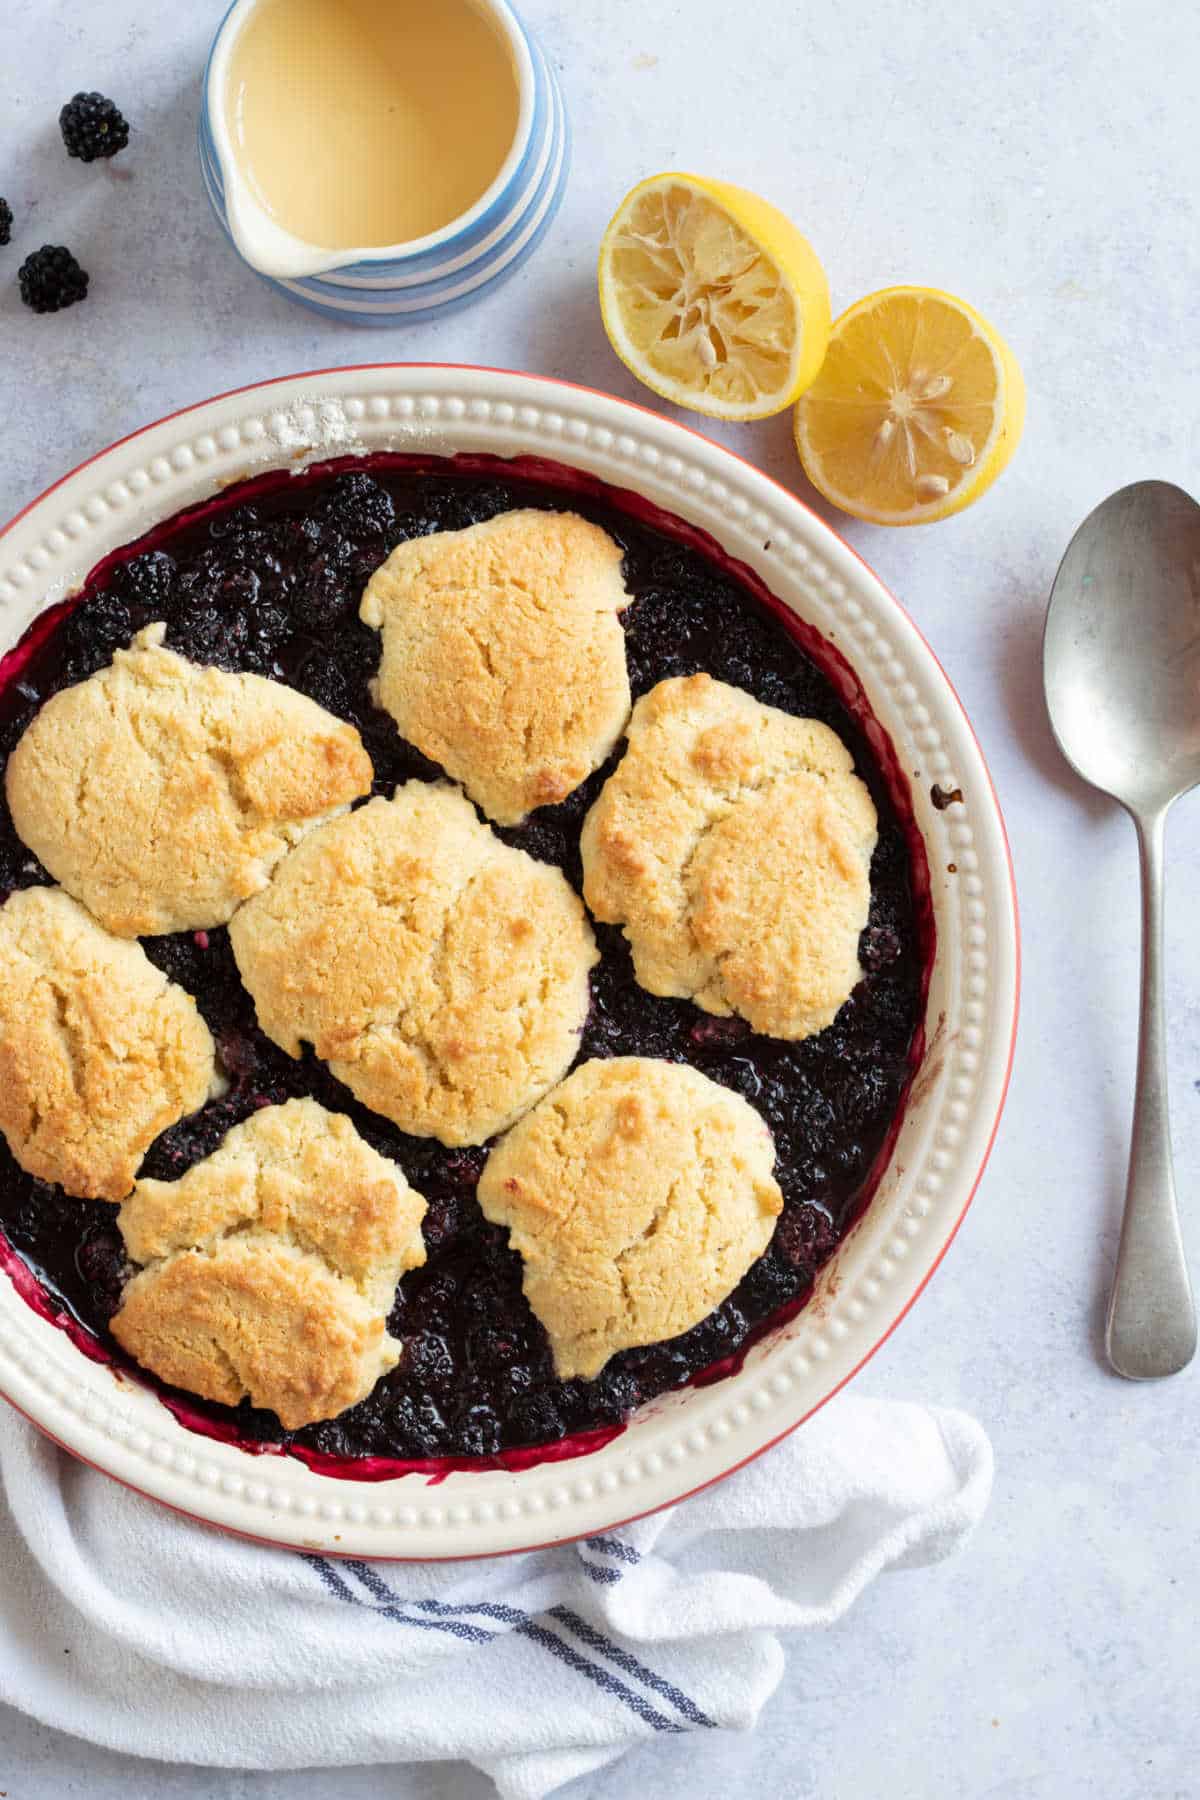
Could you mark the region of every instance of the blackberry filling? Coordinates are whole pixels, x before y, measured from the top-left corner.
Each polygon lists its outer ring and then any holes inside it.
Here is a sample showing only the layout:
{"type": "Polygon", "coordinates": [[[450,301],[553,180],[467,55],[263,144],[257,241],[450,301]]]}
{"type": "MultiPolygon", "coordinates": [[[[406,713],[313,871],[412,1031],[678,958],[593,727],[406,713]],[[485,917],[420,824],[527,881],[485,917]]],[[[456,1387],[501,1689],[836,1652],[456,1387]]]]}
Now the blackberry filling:
{"type": "MultiPolygon", "coordinates": [[[[879,814],[870,916],[859,950],[865,977],[828,1030],[799,1044],[774,1040],[638,988],[620,930],[596,926],[601,951],[580,1056],[643,1055],[689,1062],[751,1100],[774,1132],[784,1207],[770,1247],[716,1312],[679,1339],[617,1354],[593,1382],[555,1380],[547,1341],[521,1295],[521,1261],[479,1211],[474,1191],[486,1153],[408,1137],[362,1107],[312,1056],[293,1062],[260,1033],[222,929],[143,940],[148,956],[195,997],[218,1043],[229,1091],[156,1140],[143,1172],[175,1179],[258,1107],[306,1094],[339,1111],[427,1197],[427,1266],[402,1278],[389,1326],[407,1353],[367,1399],[336,1419],[287,1434],[272,1414],[165,1395],[190,1425],[249,1444],[279,1444],[321,1464],[455,1463],[592,1443],[645,1400],[683,1383],[724,1373],[758,1334],[805,1302],[815,1277],[867,1203],[922,1047],[921,1024],[932,942],[924,858],[900,775],[855,683],[833,651],[791,625],[708,540],[641,501],[553,464],[382,456],[259,478],[169,522],[99,565],[77,599],[43,617],[0,665],[0,766],[45,698],[101,668],[147,622],[165,619],[168,644],[193,660],[261,673],[291,684],[360,729],[375,768],[377,793],[438,772],[373,704],[367,687],[378,663],[378,637],[357,620],[357,599],[370,574],[401,539],[476,523],[515,506],[569,507],[596,521],[622,544],[632,604],[624,616],[633,697],[666,677],[704,670],[776,707],[827,722],[850,747],[879,814]]],[[[126,1367],[106,1328],[129,1270],[110,1206],[73,1199],[23,1173],[0,1140],[0,1231],[42,1284],[51,1302],[126,1367]]],[[[498,835],[560,868],[579,889],[578,830],[616,757],[569,798],[498,835]]],[[[0,796],[0,894],[48,879],[18,839],[0,796]]]]}

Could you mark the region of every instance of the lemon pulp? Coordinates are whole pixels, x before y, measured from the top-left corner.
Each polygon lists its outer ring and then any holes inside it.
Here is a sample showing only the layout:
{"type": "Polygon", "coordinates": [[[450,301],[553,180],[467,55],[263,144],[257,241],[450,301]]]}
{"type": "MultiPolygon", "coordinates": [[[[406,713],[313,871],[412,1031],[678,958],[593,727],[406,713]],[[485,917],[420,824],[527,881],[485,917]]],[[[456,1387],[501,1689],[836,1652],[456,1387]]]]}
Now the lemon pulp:
{"type": "Polygon", "coordinates": [[[795,432],[798,451],[809,479],[835,506],[875,523],[912,524],[943,518],[978,499],[1007,463],[1020,437],[1024,413],[1024,388],[1018,364],[1000,335],[965,302],[932,289],[894,287],[857,302],[834,323],[823,368],[796,408],[795,432]]]}
{"type": "Polygon", "coordinates": [[[602,244],[599,275],[602,316],[612,345],[637,377],[665,398],[714,416],[740,420],[766,416],[791,404],[820,365],[828,333],[828,288],[818,259],[794,226],[768,203],[733,186],[684,174],[652,177],[628,194],[610,224],[602,244]]]}

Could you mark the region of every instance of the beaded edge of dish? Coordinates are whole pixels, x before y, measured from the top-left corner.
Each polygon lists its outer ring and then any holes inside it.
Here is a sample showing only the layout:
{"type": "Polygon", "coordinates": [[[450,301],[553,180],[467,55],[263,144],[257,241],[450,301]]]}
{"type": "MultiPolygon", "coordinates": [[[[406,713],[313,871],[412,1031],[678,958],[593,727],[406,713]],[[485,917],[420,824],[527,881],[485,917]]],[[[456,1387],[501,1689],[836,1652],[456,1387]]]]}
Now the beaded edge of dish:
{"type": "MultiPolygon", "coordinates": [[[[150,1470],[168,1471],[201,1495],[219,1493],[259,1514],[265,1536],[284,1514],[295,1521],[434,1531],[541,1517],[621,1493],[610,1505],[622,1515],[663,1502],[636,1492],[671,1472],[706,1452],[714,1452],[779,1405],[875,1312],[934,1213],[959,1156],[979,1081],[989,1017],[992,936],[974,832],[967,820],[935,824],[957,872],[963,977],[927,1155],[885,1246],[852,1285],[840,1281],[751,1357],[727,1404],[720,1399],[724,1382],[688,1394],[704,1404],[705,1419],[683,1406],[663,1442],[641,1450],[627,1434],[580,1464],[609,1463],[596,1468],[546,1462],[508,1480],[521,1490],[506,1497],[372,1504],[345,1493],[353,1484],[289,1466],[286,1484],[228,1466],[241,1452],[189,1433],[163,1410],[152,1428],[80,1382],[79,1353],[51,1327],[64,1352],[50,1352],[46,1331],[0,1344],[0,1369],[7,1362],[46,1398],[150,1470]]],[[[386,447],[442,454],[496,446],[458,441],[463,428],[535,454],[584,452],[596,473],[618,485],[644,473],[669,494],[696,501],[755,544],[758,562],[776,560],[837,618],[852,663],[885,689],[923,763],[922,779],[951,792],[960,785],[945,745],[897,650],[840,578],[769,509],[690,459],[636,434],[585,418],[565,400],[561,408],[432,391],[305,396],[186,437],[169,450],[136,462],[137,437],[98,458],[101,465],[122,448],[134,454],[136,464],[70,508],[17,560],[0,570],[0,619],[15,621],[3,634],[11,643],[46,605],[70,591],[70,579],[55,572],[74,558],[90,564],[121,541],[121,517],[156,489],[173,512],[218,484],[268,466],[386,447]]],[[[0,1291],[0,1311],[14,1302],[28,1318],[25,1303],[7,1282],[0,1291]]],[[[478,1477],[467,1471],[446,1478],[456,1489],[478,1477]]],[[[536,1529],[555,1535],[550,1516],[536,1529]]]]}

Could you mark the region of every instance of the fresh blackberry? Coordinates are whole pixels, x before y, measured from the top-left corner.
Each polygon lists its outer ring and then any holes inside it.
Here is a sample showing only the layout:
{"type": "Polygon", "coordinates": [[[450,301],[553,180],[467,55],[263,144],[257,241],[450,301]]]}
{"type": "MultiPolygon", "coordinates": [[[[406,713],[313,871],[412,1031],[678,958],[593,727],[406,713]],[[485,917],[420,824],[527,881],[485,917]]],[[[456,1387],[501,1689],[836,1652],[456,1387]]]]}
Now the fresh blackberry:
{"type": "Polygon", "coordinates": [[[11,229],[13,222],[13,215],[11,207],[5,198],[0,197],[0,246],[7,245],[11,239],[11,229]]]}
{"type": "Polygon", "coordinates": [[[79,92],[61,108],[59,122],[64,143],[69,155],[85,162],[113,156],[125,147],[129,140],[129,125],[114,102],[97,92],[79,92]]]}
{"type": "Polygon", "coordinates": [[[83,299],[87,296],[89,278],[70,251],[62,246],[44,245],[25,259],[17,273],[22,301],[38,313],[56,312],[83,299]]]}

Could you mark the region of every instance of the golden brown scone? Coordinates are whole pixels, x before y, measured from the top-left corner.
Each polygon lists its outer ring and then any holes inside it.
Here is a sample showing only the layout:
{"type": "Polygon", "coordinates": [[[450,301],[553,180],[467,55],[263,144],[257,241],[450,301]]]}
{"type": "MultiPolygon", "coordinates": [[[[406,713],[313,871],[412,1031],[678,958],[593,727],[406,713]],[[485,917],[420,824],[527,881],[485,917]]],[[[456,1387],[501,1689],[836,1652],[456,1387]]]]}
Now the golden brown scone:
{"type": "Polygon", "coordinates": [[[368,583],[360,609],[364,622],[382,631],[383,651],[374,697],[394,718],[402,735],[457,778],[490,818],[511,826],[536,807],[562,801],[610,754],[629,716],[630,694],[620,613],[632,599],[623,586],[620,548],[601,528],[571,513],[516,510],[466,529],[413,539],[399,545],[368,583]]]}
{"type": "Polygon", "coordinates": [[[574,1058],[589,1005],[588,973],[598,956],[583,907],[559,871],[499,842],[455,787],[414,781],[313,833],[282,862],[269,888],[239,911],[230,928],[232,947],[264,1032],[294,1057],[306,1041],[363,1103],[414,1135],[437,1137],[447,1145],[478,1143],[510,1124],[560,1078],[574,1058]]]}
{"type": "Polygon", "coordinates": [[[426,1204],[395,1165],[368,1146],[347,1118],[304,1098],[264,1109],[231,1131],[217,1150],[175,1182],[144,1180],[122,1207],[118,1221],[130,1258],[149,1265],[129,1283],[111,1328],[123,1348],[164,1380],[214,1400],[234,1405],[244,1397],[275,1411],[288,1430],[335,1415],[365,1396],[399,1357],[399,1347],[385,1329],[401,1273],[426,1261],[421,1226],[426,1204]]]}
{"type": "Polygon", "coordinates": [[[624,925],[639,983],[651,993],[692,999],[710,1014],[739,1013],[760,1033],[801,1040],[829,1025],[861,977],[857,947],[870,902],[870,862],[877,835],[876,810],[844,744],[828,726],[764,705],[739,689],[700,674],[663,681],[636,703],[629,725],[627,752],[586,817],[581,838],[585,898],[597,919],[624,925]]]}
{"type": "Polygon", "coordinates": [[[130,1190],[144,1154],[159,1133],[204,1104],[217,1085],[212,1038],[192,999],[149,961],[140,945],[111,937],[77,902],[59,889],[43,887],[14,892],[0,910],[0,1125],[14,1158],[30,1173],[79,1197],[121,1200],[130,1190]]]}
{"type": "Polygon", "coordinates": [[[245,1397],[274,1411],[288,1430],[335,1416],[367,1395],[399,1358],[399,1346],[387,1334],[384,1316],[317,1257],[266,1233],[218,1239],[211,1249],[184,1250],[146,1268],[130,1281],[111,1327],[118,1342],[139,1362],[170,1384],[232,1406],[245,1397]]]}
{"type": "Polygon", "coordinates": [[[616,1351],[672,1338],[702,1320],[727,1296],[769,1243],[783,1200],[772,1174],[775,1148],[766,1124],[745,1100],[687,1065],[632,1057],[585,1062],[510,1131],[488,1157],[477,1191],[486,1218],[509,1228],[509,1242],[524,1260],[524,1294],[549,1335],[558,1377],[594,1378],[616,1351]]]}
{"type": "Polygon", "coordinates": [[[106,669],[48,699],[13,750],[6,772],[7,797],[17,832],[54,877],[114,933],[128,938],[224,924],[243,900],[264,888],[275,865],[303,833],[368,790],[374,773],[357,732],[302,694],[264,677],[197,666],[163,647],[164,625],[149,625],[106,669]]]}
{"type": "Polygon", "coordinates": [[[190,1247],[211,1248],[217,1238],[250,1229],[273,1234],[323,1259],[332,1270],[387,1313],[401,1274],[426,1260],[421,1224],[426,1209],[423,1197],[410,1187],[398,1166],[368,1145],[345,1115],[331,1113],[310,1097],[264,1108],[230,1131],[218,1149],[175,1181],[142,1179],[121,1207],[118,1224],[131,1259],[141,1265],[190,1247]]]}

